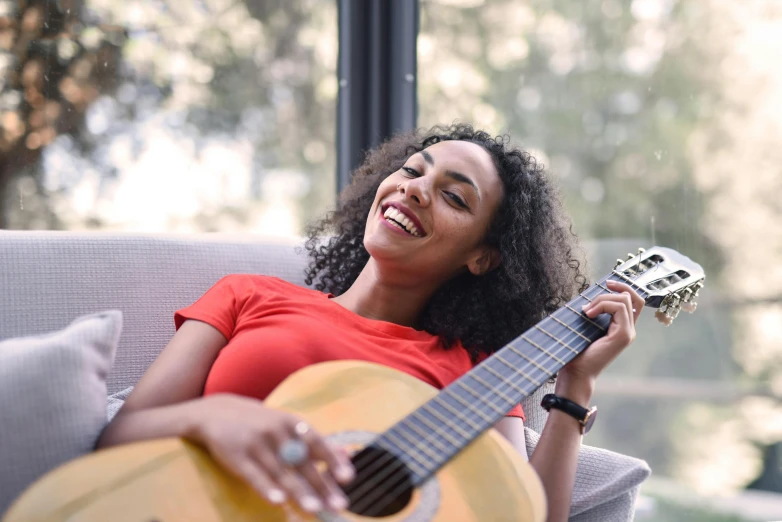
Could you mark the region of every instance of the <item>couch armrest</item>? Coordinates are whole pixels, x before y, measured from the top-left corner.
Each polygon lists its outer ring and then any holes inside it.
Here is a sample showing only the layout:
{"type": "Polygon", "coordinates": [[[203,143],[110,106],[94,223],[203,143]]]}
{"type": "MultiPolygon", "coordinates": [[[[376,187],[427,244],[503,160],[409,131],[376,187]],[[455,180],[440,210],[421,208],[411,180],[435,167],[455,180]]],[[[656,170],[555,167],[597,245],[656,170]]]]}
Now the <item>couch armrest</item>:
{"type": "MultiPolygon", "coordinates": [[[[652,472],[645,461],[603,449],[582,445],[579,451],[578,462],[571,506],[570,522],[628,522],[633,520],[636,500],[641,484],[652,472]]],[[[539,434],[529,428],[525,428],[525,433],[527,452],[531,455],[539,439],[539,434]]]]}

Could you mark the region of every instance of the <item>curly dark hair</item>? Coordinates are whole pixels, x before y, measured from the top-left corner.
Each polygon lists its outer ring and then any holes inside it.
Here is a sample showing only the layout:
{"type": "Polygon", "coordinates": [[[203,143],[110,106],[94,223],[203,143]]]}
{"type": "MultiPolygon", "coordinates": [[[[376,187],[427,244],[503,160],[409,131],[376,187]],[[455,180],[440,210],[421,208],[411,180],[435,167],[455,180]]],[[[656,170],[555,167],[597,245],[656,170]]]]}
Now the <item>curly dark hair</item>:
{"type": "Polygon", "coordinates": [[[338,296],[352,285],[370,257],[363,244],[366,220],[381,182],[404,165],[410,156],[438,142],[460,140],[478,144],[490,154],[504,186],[504,195],[485,240],[501,253],[501,264],[486,275],[476,276],[466,272],[447,282],[433,296],[414,327],[440,337],[445,347],[450,349],[458,339],[474,360],[482,353],[490,355],[562,305],[589,285],[581,269],[581,253],[569,219],[563,210],[559,196],[543,167],[527,152],[510,145],[508,136],[493,137],[466,124],[457,124],[450,126],[436,126],[427,131],[419,130],[395,136],[367,154],[365,161],[355,172],[351,185],[343,191],[336,210],[309,228],[305,247],[311,259],[306,275],[306,284],[338,296]]]}

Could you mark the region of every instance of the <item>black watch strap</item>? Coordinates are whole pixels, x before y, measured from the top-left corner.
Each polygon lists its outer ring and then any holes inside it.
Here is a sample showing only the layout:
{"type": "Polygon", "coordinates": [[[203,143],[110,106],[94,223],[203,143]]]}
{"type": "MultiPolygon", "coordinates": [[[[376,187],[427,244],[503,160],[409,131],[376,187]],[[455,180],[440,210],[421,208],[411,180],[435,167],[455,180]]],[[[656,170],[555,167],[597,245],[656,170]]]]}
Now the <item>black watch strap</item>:
{"type": "Polygon", "coordinates": [[[560,410],[576,419],[581,424],[581,433],[584,434],[590,430],[596,417],[597,408],[593,407],[588,409],[583,407],[572,401],[553,394],[546,394],[542,400],[541,405],[546,411],[550,411],[552,408],[560,410]]]}

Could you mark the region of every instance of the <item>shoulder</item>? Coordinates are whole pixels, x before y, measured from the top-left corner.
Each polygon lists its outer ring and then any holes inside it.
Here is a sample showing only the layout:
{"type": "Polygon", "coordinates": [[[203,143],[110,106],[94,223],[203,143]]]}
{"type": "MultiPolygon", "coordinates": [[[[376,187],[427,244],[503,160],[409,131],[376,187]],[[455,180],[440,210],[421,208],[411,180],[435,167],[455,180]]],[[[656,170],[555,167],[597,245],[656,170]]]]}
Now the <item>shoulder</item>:
{"type": "Polygon", "coordinates": [[[323,295],[319,292],[309,288],[303,287],[276,277],[256,274],[231,274],[225,276],[218,281],[215,286],[224,286],[232,288],[237,293],[260,294],[267,296],[274,295],[284,295],[289,297],[315,295],[323,295]]]}

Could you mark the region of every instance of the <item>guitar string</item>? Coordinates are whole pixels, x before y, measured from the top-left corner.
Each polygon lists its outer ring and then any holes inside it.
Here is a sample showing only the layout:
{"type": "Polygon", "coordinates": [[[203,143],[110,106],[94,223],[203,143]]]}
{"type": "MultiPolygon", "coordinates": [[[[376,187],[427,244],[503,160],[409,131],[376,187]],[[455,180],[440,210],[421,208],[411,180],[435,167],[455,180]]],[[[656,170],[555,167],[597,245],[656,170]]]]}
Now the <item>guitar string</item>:
{"type": "MultiPolygon", "coordinates": [[[[602,328],[598,325],[582,314],[579,314],[569,306],[566,308],[568,308],[573,312],[579,315],[585,320],[590,323],[594,326],[602,330],[602,328]]],[[[385,494],[383,495],[392,498],[390,499],[395,499],[397,495],[397,494],[396,490],[389,494],[385,494]]],[[[404,463],[397,461],[397,465],[393,467],[395,468],[404,468],[404,463]]],[[[591,301],[590,298],[584,295],[580,295],[580,297],[582,297],[588,301],[591,301]]],[[[604,281],[610,279],[610,277],[615,274],[611,274],[605,278],[604,277],[604,281]]],[[[642,290],[645,294],[645,290],[639,287],[635,284],[632,285],[635,286],[640,290],[642,290]]],[[[406,484],[402,484],[402,490],[408,487],[406,484]]],[[[361,502],[361,497],[359,497],[359,499],[356,504],[356,507],[358,507],[357,504],[361,502]]],[[[407,473],[402,472],[404,473],[401,475],[405,478],[407,477],[407,473]]],[[[539,356],[543,354],[541,353],[549,353],[545,350],[538,355],[539,356]]],[[[492,405],[494,404],[487,400],[487,404],[494,406],[492,405]]],[[[376,480],[372,482],[376,482],[379,477],[376,477],[376,480]]],[[[557,352],[559,352],[560,348],[557,348],[557,352]]],[[[506,382],[507,383],[501,383],[501,385],[504,384],[510,384],[506,382]]],[[[589,292],[588,288],[585,292],[589,292]]],[[[560,343],[564,345],[565,347],[565,343],[560,343]]],[[[570,336],[569,332],[567,335],[570,336]]],[[[472,419],[466,419],[469,420],[474,420],[472,419]]],[[[401,490],[398,492],[401,493],[401,490]]],[[[532,381],[533,383],[536,381],[532,381]]],[[[392,470],[388,470],[386,471],[390,471],[392,470]]],[[[436,431],[439,432],[439,430],[436,431]]]]}
{"type": "MultiPolygon", "coordinates": [[[[401,491],[408,487],[405,483],[402,486],[402,490],[397,489],[389,494],[383,494],[383,496],[386,496],[392,498],[390,499],[395,499],[397,495],[397,490],[401,493],[401,491]]],[[[602,331],[602,328],[598,325],[582,314],[577,314],[594,326],[601,329],[602,331]]],[[[397,465],[386,471],[391,471],[395,468],[397,469],[405,467],[404,463],[400,462],[402,461],[397,460],[397,465]]],[[[543,351],[538,354],[538,358],[539,357],[544,353],[545,353],[550,356],[552,355],[548,352],[544,348],[543,351]]],[[[582,297],[588,301],[591,301],[591,299],[585,295],[581,294],[580,293],[579,297],[582,297]]],[[[614,274],[612,273],[603,279],[603,282],[609,279],[614,274]]],[[[403,473],[399,475],[397,475],[403,477],[401,478],[405,478],[407,477],[407,473],[403,472],[403,473]]],[[[357,508],[359,503],[361,502],[361,497],[363,494],[359,497],[359,500],[355,503],[357,508]]],[[[441,437],[445,439],[445,438],[442,433],[440,433],[440,430],[436,430],[436,434],[440,434],[442,436],[441,437]]],[[[468,421],[473,420],[475,419],[469,417],[466,419],[462,418],[462,420],[466,420],[468,421]]],[[[635,284],[632,285],[635,286],[640,290],[642,290],[645,294],[645,290],[639,287],[635,284]]],[[[493,406],[493,404],[488,400],[483,401],[492,406],[493,406]]],[[[571,308],[572,307],[567,306],[567,308],[576,313],[578,313],[576,311],[571,308]]],[[[507,382],[501,382],[500,384],[501,386],[505,384],[511,384],[506,381],[507,382]]],[[[556,352],[559,353],[560,349],[558,346],[556,352]]],[[[374,482],[375,482],[381,477],[376,477],[374,482]]],[[[586,289],[585,293],[589,292],[590,289],[586,289]]],[[[566,345],[567,344],[561,342],[559,343],[564,345],[565,347],[566,345]]],[[[471,413],[468,412],[468,416],[471,416],[471,413]]],[[[570,333],[567,333],[567,336],[570,336],[570,333]]],[[[598,293],[602,294],[603,293],[598,291],[598,293]]],[[[391,456],[389,456],[389,458],[394,458],[391,456]]],[[[532,381],[533,383],[536,381],[532,381]]],[[[426,442],[425,440],[422,442],[426,442]]],[[[388,459],[384,459],[382,460],[386,460],[388,459]]],[[[368,500],[370,499],[366,499],[364,500],[368,500]]],[[[386,472],[384,475],[387,474],[386,472]]],[[[459,418],[458,415],[457,418],[459,418]]],[[[370,486],[372,486],[371,483],[370,486]]],[[[593,296],[596,297],[598,296],[593,296]]],[[[550,369],[549,372],[550,374],[550,369]]],[[[417,445],[416,448],[417,450],[417,445]]],[[[395,477],[390,477],[393,478],[395,477]]]]}
{"type": "MultiPolygon", "coordinates": [[[[568,342],[564,342],[560,339],[555,339],[566,349],[565,353],[567,356],[567,349],[573,351],[569,344],[571,341],[579,336],[583,338],[583,333],[588,332],[585,330],[581,331],[577,331],[573,330],[569,327],[559,321],[555,321],[558,323],[567,328],[566,333],[566,337],[572,337],[574,338],[565,340],[568,342]],[[571,334],[575,334],[577,337],[572,336],[571,334]]],[[[543,362],[545,362],[544,354],[550,358],[557,359],[556,355],[560,355],[561,347],[557,346],[555,353],[555,355],[540,346],[533,343],[540,350],[535,358],[535,362],[540,362],[541,357],[543,358],[543,362]]],[[[584,323],[591,323],[582,325],[587,327],[591,326],[599,329],[604,331],[605,330],[587,317],[577,312],[568,305],[564,307],[577,314],[584,320],[584,323]]],[[[457,419],[455,420],[460,420],[465,421],[469,426],[471,422],[477,419],[473,416],[473,412],[467,411],[467,417],[466,418],[460,415],[456,415],[457,419]]],[[[599,283],[609,280],[614,273],[612,273],[606,277],[601,281],[592,287],[598,289],[598,295],[604,294],[597,288],[599,288],[608,290],[599,283]]],[[[435,430],[435,435],[439,435],[444,441],[450,438],[445,436],[446,434],[442,428],[446,428],[449,426],[443,426],[435,430]]],[[[500,388],[504,387],[507,392],[509,388],[516,388],[516,392],[519,389],[513,384],[507,381],[500,382],[500,388]]],[[[376,482],[383,477],[375,475],[371,477],[376,480],[367,481],[364,483],[367,487],[374,488],[374,482],[376,482]]],[[[377,457],[372,460],[377,464],[382,464],[381,460],[385,461],[393,459],[393,456],[386,454],[387,458],[377,457]]],[[[355,507],[360,507],[357,505],[363,501],[362,498],[365,494],[361,493],[355,503],[355,507]]],[[[406,465],[399,460],[397,460],[397,465],[391,468],[404,468],[406,465]]],[[[499,392],[498,387],[488,387],[484,384],[490,391],[499,392]]],[[[359,465],[359,461],[357,461],[356,464],[357,469],[366,469],[366,465],[363,466],[359,465]]],[[[483,399],[485,403],[491,406],[495,406],[489,399],[483,399]]],[[[435,437],[429,437],[431,440],[431,442],[437,442],[438,446],[442,447],[439,443],[435,437]]],[[[591,301],[590,297],[585,296],[587,295],[580,294],[579,297],[582,297],[588,301],[591,301]]],[[[413,444],[413,449],[420,450],[417,443],[413,444]]],[[[386,475],[393,470],[388,468],[387,466],[387,472],[382,475],[386,475]]],[[[390,496],[392,499],[396,497],[393,492],[389,495],[383,495],[390,496]]],[[[550,336],[550,333],[540,328],[540,330],[544,332],[550,336]]],[[[547,368],[545,373],[552,373],[550,369],[547,368]]],[[[592,288],[588,288],[584,293],[587,294],[592,288]]],[[[407,473],[403,473],[403,478],[407,478],[407,473]]],[[[642,290],[638,285],[634,284],[632,285],[635,286],[642,290]]],[[[428,439],[424,439],[422,442],[426,443],[428,439]]],[[[405,484],[403,484],[403,488],[409,487],[405,484]]],[[[526,380],[532,380],[527,377],[525,375],[526,380]]],[[[411,424],[411,428],[413,427],[412,423],[407,424],[411,424]]],[[[536,383],[533,379],[532,383],[536,383]]],[[[422,420],[424,418],[417,417],[422,420]]],[[[501,395],[500,392],[496,394],[501,395]]],[[[416,456],[410,455],[414,457],[414,460],[416,456]]],[[[597,297],[596,295],[591,298],[597,297]]],[[[363,499],[364,500],[371,500],[369,499],[363,499]]],[[[392,479],[395,477],[389,477],[392,479]]],[[[364,487],[359,489],[365,489],[364,487]]],[[[481,410],[476,410],[477,412],[481,410]]],[[[397,476],[402,476],[402,474],[397,476]]],[[[480,416],[480,413],[477,414],[480,416]]],[[[557,366],[556,364],[553,366],[557,366]]],[[[559,365],[560,367],[563,365],[559,365]]],[[[368,463],[371,464],[372,462],[368,463]]]]}
{"type": "MultiPolygon", "coordinates": [[[[395,486],[401,480],[402,484],[386,494],[383,490],[387,490],[389,488],[382,488],[382,490],[374,490],[376,482],[383,477],[377,475],[374,480],[367,484],[364,489],[370,488],[368,493],[376,493],[368,497],[363,492],[353,504],[354,510],[361,513],[363,508],[363,504],[373,505],[376,510],[381,509],[390,502],[394,500],[410,486],[406,482],[407,474],[404,470],[404,464],[398,459],[393,466],[388,466],[382,475],[394,474],[389,479],[382,481],[378,485],[396,479],[391,485],[391,487],[395,486]],[[377,502],[386,499],[385,504],[378,505],[377,502]],[[392,472],[401,471],[398,473],[392,472]]],[[[472,416],[472,412],[468,411],[466,420],[463,416],[460,420],[465,420],[468,424],[476,419],[472,416]]],[[[483,402],[493,406],[493,403],[487,398],[483,402]]],[[[537,361],[542,356],[544,352],[539,352],[536,357],[537,361]]],[[[572,337],[572,332],[566,332],[566,336],[572,337]]],[[[501,386],[507,384],[502,381],[501,386]]],[[[557,348],[558,353],[561,348],[557,348]]],[[[551,373],[550,370],[545,373],[551,373]]]]}

